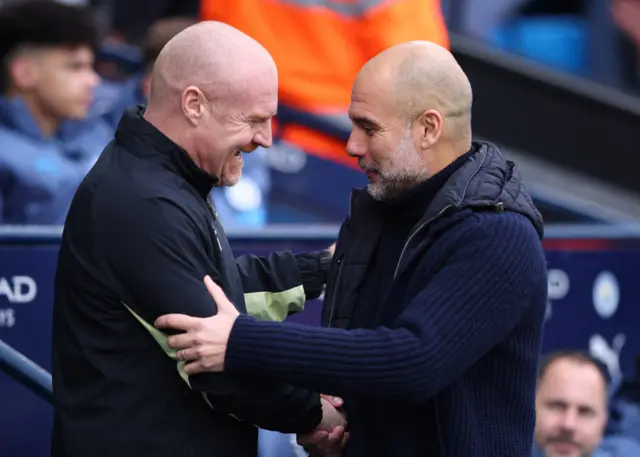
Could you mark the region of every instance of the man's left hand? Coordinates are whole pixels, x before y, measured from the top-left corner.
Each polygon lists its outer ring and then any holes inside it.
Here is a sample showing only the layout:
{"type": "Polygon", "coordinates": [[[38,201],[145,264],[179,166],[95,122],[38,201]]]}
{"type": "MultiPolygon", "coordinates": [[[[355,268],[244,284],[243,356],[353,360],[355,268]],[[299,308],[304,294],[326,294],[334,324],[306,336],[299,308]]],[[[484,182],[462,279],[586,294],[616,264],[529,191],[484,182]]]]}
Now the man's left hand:
{"type": "Polygon", "coordinates": [[[218,310],[217,315],[207,318],[196,318],[181,314],[171,314],[160,316],[154,323],[157,328],[168,328],[184,331],[185,333],[169,336],[167,341],[169,346],[176,350],[177,359],[186,362],[184,369],[187,374],[192,374],[204,372],[223,372],[226,351],[231,330],[239,313],[232,303],[227,299],[222,289],[207,275],[204,280],[206,287],[216,303],[218,310]]]}

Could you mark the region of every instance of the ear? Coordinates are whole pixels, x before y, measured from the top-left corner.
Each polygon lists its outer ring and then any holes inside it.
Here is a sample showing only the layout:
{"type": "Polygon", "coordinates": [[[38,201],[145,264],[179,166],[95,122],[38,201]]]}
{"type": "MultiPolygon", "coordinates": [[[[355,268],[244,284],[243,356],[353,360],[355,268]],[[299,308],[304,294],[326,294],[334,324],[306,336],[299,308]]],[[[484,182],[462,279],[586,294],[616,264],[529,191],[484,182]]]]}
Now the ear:
{"type": "Polygon", "coordinates": [[[151,89],[151,74],[147,74],[141,79],[140,84],[140,86],[146,100],[148,100],[150,95],[151,89]]]}
{"type": "Polygon", "coordinates": [[[23,90],[32,88],[37,83],[38,73],[35,62],[30,59],[22,57],[17,57],[9,63],[9,72],[11,84],[16,86],[19,89],[23,90]]]}
{"type": "Polygon", "coordinates": [[[427,110],[422,113],[418,119],[420,136],[420,145],[422,149],[427,149],[433,146],[439,139],[442,133],[443,119],[441,114],[435,110],[427,110]]]}
{"type": "Polygon", "coordinates": [[[195,126],[197,125],[205,114],[206,106],[206,98],[201,90],[195,86],[189,86],[183,91],[181,100],[182,106],[182,110],[185,116],[190,123],[195,126]]]}

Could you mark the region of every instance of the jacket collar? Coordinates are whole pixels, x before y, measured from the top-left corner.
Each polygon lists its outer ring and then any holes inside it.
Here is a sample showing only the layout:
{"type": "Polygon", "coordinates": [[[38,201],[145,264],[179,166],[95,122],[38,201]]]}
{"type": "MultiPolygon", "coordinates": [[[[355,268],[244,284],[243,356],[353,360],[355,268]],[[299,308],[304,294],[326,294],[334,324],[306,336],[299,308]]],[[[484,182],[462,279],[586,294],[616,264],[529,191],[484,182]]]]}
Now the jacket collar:
{"type": "Polygon", "coordinates": [[[189,156],[186,151],[166,136],[159,130],[143,118],[144,107],[139,105],[127,109],[123,115],[117,128],[115,135],[116,142],[133,154],[139,157],[154,161],[180,176],[199,192],[206,199],[212,188],[217,183],[217,178],[210,175],[198,167],[189,156]]]}

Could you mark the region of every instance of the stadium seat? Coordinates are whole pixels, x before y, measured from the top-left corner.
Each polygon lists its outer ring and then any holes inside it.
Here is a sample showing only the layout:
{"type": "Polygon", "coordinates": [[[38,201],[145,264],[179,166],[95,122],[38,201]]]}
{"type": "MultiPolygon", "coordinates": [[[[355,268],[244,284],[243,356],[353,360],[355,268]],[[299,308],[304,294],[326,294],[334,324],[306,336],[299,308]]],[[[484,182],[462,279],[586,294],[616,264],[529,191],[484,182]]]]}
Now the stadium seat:
{"type": "Polygon", "coordinates": [[[528,18],[521,18],[505,24],[497,28],[490,36],[490,43],[502,50],[515,53],[560,70],[583,76],[588,72],[588,33],[586,21],[578,17],[566,15],[568,16],[540,16],[528,18]]]}

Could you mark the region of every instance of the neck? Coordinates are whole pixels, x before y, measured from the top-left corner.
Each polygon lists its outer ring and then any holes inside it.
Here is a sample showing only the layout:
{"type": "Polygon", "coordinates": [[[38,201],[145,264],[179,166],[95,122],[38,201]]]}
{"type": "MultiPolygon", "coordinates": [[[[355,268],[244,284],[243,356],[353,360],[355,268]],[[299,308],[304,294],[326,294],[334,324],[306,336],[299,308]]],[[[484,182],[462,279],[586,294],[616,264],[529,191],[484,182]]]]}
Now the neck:
{"type": "Polygon", "coordinates": [[[11,99],[20,96],[24,101],[27,106],[29,111],[40,131],[47,137],[49,137],[53,135],[59,127],[61,120],[50,114],[47,111],[38,101],[36,97],[28,94],[21,94],[10,91],[7,98],[11,99]]]}
{"type": "Polygon", "coordinates": [[[184,125],[179,125],[179,121],[164,109],[158,109],[154,106],[148,105],[143,114],[144,119],[152,125],[164,135],[184,150],[200,168],[200,162],[196,154],[193,153],[194,149],[191,144],[188,138],[185,134],[187,130],[184,125]]]}
{"type": "Polygon", "coordinates": [[[444,169],[454,162],[460,157],[467,153],[471,148],[471,140],[464,139],[454,142],[446,140],[440,142],[436,148],[431,149],[424,159],[431,176],[436,174],[444,169]]]}

